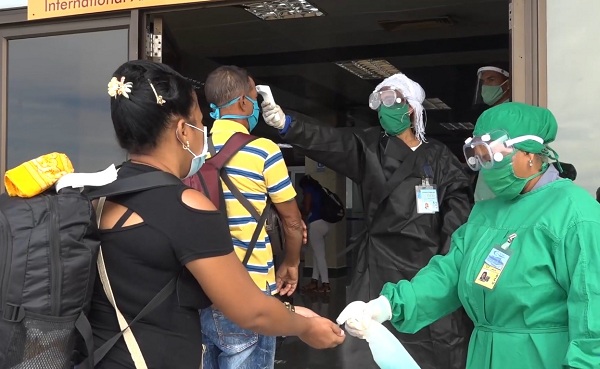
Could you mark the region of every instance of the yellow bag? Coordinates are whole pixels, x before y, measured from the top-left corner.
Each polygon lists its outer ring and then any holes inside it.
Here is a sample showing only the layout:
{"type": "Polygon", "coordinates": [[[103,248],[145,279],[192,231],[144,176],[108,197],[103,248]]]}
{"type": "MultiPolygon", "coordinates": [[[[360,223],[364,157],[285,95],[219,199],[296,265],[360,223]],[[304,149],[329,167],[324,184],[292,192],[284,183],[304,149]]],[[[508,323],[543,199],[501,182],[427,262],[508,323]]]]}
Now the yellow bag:
{"type": "Polygon", "coordinates": [[[6,172],[4,180],[7,193],[11,196],[16,196],[25,198],[29,198],[38,195],[54,185],[58,179],[69,173],[73,173],[74,169],[70,160],[66,154],[54,152],[39,157],[26,162],[6,172]]]}

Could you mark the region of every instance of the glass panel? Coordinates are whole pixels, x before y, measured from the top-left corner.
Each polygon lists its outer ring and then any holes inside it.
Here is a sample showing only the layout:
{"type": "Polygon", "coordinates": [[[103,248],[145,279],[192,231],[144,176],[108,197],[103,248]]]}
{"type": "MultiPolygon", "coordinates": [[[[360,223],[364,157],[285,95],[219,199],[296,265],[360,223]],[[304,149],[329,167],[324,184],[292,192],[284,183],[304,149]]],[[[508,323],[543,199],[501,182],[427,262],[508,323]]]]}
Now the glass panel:
{"type": "Polygon", "coordinates": [[[14,40],[8,41],[8,82],[7,169],[43,154],[55,151],[67,153],[77,172],[97,171],[105,168],[112,163],[121,163],[125,157],[125,152],[118,147],[111,120],[107,84],[114,70],[128,58],[128,29],[104,31],[14,40]]]}

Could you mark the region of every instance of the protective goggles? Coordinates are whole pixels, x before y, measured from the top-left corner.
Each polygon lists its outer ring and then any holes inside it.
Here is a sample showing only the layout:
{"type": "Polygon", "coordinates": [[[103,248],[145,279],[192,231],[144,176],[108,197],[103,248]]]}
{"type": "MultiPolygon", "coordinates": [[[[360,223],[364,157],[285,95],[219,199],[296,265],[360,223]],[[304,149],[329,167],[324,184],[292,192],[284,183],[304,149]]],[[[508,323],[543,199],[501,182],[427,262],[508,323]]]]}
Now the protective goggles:
{"type": "Polygon", "coordinates": [[[369,107],[373,110],[377,110],[382,104],[386,107],[391,107],[398,104],[404,105],[408,104],[406,100],[399,91],[393,90],[385,90],[381,91],[377,91],[372,93],[369,98],[369,107]]]}
{"type": "Polygon", "coordinates": [[[483,135],[466,139],[463,149],[467,165],[474,171],[478,171],[481,169],[492,169],[496,164],[501,162],[506,158],[511,156],[516,151],[512,145],[529,140],[533,140],[543,144],[543,140],[539,137],[531,135],[526,135],[511,139],[505,131],[499,130],[483,135]]]}

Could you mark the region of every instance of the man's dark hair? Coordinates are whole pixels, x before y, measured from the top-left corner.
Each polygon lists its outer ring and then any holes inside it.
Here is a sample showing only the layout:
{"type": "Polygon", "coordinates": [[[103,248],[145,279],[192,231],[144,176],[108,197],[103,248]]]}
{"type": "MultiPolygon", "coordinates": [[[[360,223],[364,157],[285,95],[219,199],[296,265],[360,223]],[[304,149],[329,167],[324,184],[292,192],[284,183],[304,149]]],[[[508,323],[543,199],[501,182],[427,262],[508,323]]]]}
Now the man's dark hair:
{"type": "Polygon", "coordinates": [[[130,153],[142,153],[155,147],[160,136],[167,127],[170,120],[175,116],[189,117],[194,106],[194,89],[191,81],[178,73],[167,65],[146,60],[136,60],[124,63],[113,74],[119,81],[125,76],[124,83],[131,82],[132,86],[128,98],[122,95],[117,95],[116,98],[111,97],[111,115],[116,135],[120,146],[130,153]],[[157,98],[151,86],[155,88],[156,94],[162,96],[166,102],[161,105],[157,103],[157,98]]]}
{"type": "Polygon", "coordinates": [[[246,70],[235,66],[221,66],[209,74],[205,83],[205,95],[208,103],[220,106],[236,98],[246,94],[250,89],[250,76],[246,70]]]}

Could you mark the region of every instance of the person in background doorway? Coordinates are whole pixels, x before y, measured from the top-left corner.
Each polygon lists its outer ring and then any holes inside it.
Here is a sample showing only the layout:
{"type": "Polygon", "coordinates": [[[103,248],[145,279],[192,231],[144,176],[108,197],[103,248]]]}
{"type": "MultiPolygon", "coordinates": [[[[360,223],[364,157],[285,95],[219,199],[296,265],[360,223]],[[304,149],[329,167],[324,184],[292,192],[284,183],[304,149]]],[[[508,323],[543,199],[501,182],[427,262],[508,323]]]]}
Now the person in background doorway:
{"type": "Polygon", "coordinates": [[[325,249],[325,237],[329,230],[331,225],[321,218],[320,210],[320,206],[323,200],[321,186],[319,182],[307,174],[301,179],[299,183],[303,193],[303,204],[302,209],[303,217],[307,219],[308,229],[308,241],[313,252],[313,270],[311,282],[301,289],[305,292],[309,292],[314,291],[328,293],[330,292],[330,287],[325,249]],[[319,289],[319,278],[322,284],[319,289]]]}
{"type": "MultiPolygon", "coordinates": [[[[423,105],[425,93],[421,86],[400,72],[386,79],[376,86],[369,99],[369,106],[379,118],[380,126],[363,129],[334,128],[299,114],[286,115],[277,104],[263,102],[263,116],[267,124],[279,130],[283,140],[300,149],[305,155],[352,180],[359,186],[364,206],[365,228],[349,245],[348,249],[356,248],[358,257],[356,265],[352,272],[346,296],[349,301],[370,299],[380,292],[386,282],[412,278],[435,255],[445,255],[449,250],[451,234],[467,220],[471,206],[469,202],[469,181],[459,161],[447,147],[438,141],[425,139],[425,113],[423,105]],[[434,204],[433,209],[424,209],[425,201],[434,204]]],[[[464,369],[471,322],[462,311],[448,311],[449,315],[412,336],[394,332],[423,369],[464,369]]],[[[353,339],[343,346],[343,368],[378,368],[365,341],[353,339]]]]}
{"type": "Polygon", "coordinates": [[[477,105],[481,103],[491,107],[510,101],[511,95],[511,86],[510,75],[508,69],[490,65],[479,68],[477,72],[477,85],[475,95],[474,104],[477,105]]]}
{"type": "MultiPolygon", "coordinates": [[[[506,63],[501,62],[497,62],[491,65],[485,66],[478,69],[477,74],[477,85],[475,95],[473,108],[478,110],[477,118],[485,110],[498,105],[511,101],[511,84],[510,75],[506,63]],[[483,106],[483,110],[479,108],[483,106]]],[[[476,183],[474,193],[474,201],[479,201],[492,198],[494,196],[492,192],[482,180],[479,176],[479,172],[474,172],[476,179],[476,183]]],[[[556,161],[551,164],[559,171],[561,177],[575,181],[577,174],[576,168],[572,164],[556,161]]]]}
{"type": "Polygon", "coordinates": [[[416,332],[462,305],[476,326],[470,340],[467,369],[527,368],[566,369],[600,368],[600,206],[589,193],[569,180],[560,178],[556,169],[548,163],[558,157],[548,145],[556,139],[558,127],[555,117],[548,109],[520,103],[511,102],[488,109],[478,120],[472,137],[465,145],[465,158],[473,170],[478,170],[496,197],[476,204],[467,222],[452,234],[452,245],[447,255],[434,257],[412,280],[404,280],[384,285],[379,297],[368,302],[358,301],[347,306],[336,321],[340,324],[346,323],[346,332],[363,338],[372,319],[380,322],[391,320],[395,328],[404,332],[416,332]]]}

